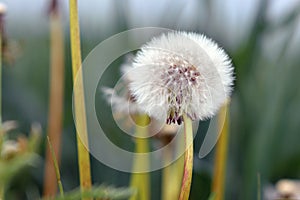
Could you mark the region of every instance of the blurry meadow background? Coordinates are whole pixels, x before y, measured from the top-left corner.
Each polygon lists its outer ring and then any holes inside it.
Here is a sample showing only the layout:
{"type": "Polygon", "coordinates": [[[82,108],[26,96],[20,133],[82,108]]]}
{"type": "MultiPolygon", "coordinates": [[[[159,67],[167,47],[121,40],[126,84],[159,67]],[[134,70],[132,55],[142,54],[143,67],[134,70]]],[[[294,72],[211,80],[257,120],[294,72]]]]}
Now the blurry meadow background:
{"type": "MultiPolygon", "coordinates": [[[[192,31],[205,34],[216,40],[228,53],[232,58],[235,69],[236,81],[230,109],[230,131],[228,157],[226,173],[225,196],[227,200],[254,200],[258,194],[257,178],[259,173],[263,192],[264,188],[271,185],[284,178],[300,179],[300,89],[300,0],[255,0],[251,1],[225,0],[189,0],[185,1],[159,0],[144,1],[134,0],[106,0],[98,1],[86,0],[78,2],[81,33],[82,58],[84,59],[95,46],[107,38],[122,31],[139,27],[162,27],[177,30],[192,31]]],[[[1,2],[7,4],[7,13],[5,17],[5,29],[8,45],[2,73],[2,97],[3,121],[16,120],[20,126],[10,134],[28,133],[33,122],[41,123],[42,130],[42,142],[38,149],[40,157],[33,166],[25,168],[15,175],[6,192],[7,199],[37,199],[42,193],[43,188],[44,164],[49,107],[49,18],[48,13],[50,1],[43,0],[35,1],[6,0],[1,2]]],[[[64,28],[65,54],[65,75],[62,142],[60,171],[65,192],[79,187],[75,129],[72,112],[72,81],[68,11],[68,1],[60,1],[59,6],[64,28]]],[[[210,193],[213,168],[214,150],[202,160],[197,157],[204,135],[199,132],[194,142],[195,148],[194,172],[190,200],[208,199],[210,193]]],[[[91,157],[93,184],[103,184],[128,187],[130,174],[111,169],[91,157]]],[[[102,125],[112,133],[111,139],[124,148],[133,149],[132,141],[122,140],[122,136],[113,134],[116,128],[112,120],[109,106],[103,110],[98,110],[100,116],[108,116],[108,120],[102,125]]],[[[103,85],[113,86],[120,76],[119,65],[125,60],[121,58],[112,63],[112,68],[106,72],[103,85]]],[[[152,183],[152,199],[160,199],[161,187],[161,169],[151,173],[152,183]]],[[[96,102],[102,105],[105,101],[100,91],[96,96],[96,102]]]]}

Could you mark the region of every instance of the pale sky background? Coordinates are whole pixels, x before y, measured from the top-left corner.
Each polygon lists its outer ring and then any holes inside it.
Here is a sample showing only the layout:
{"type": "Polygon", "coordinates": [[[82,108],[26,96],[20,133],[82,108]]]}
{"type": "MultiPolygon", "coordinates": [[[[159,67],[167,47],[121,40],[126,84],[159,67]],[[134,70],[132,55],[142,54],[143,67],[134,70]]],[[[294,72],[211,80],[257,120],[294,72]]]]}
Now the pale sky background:
{"type": "MultiPolygon", "coordinates": [[[[113,0],[79,0],[79,11],[82,37],[96,37],[107,38],[116,33],[118,24],[115,7],[126,7],[125,17],[130,28],[150,26],[160,26],[161,19],[168,18],[168,12],[172,12],[174,4],[181,5],[183,9],[174,23],[182,30],[189,27],[197,26],[201,28],[201,24],[209,24],[211,36],[218,35],[224,41],[228,41],[226,46],[234,49],[248,34],[254,22],[254,15],[257,11],[257,6],[260,0],[214,0],[212,4],[213,9],[212,13],[213,17],[209,19],[205,19],[207,11],[200,6],[199,2],[204,2],[206,1],[190,0],[129,0],[125,1],[113,0]],[[192,24],[201,16],[197,24],[192,24]]],[[[43,0],[7,0],[1,1],[7,4],[8,9],[7,18],[7,28],[10,35],[47,33],[48,29],[48,20],[45,12],[49,1],[43,0]]],[[[300,4],[300,0],[270,0],[271,6],[267,14],[269,20],[275,24],[281,20],[293,9],[300,4]]],[[[270,34],[266,40],[266,48],[271,50],[274,49],[272,45],[278,45],[287,33],[284,29],[270,34]]],[[[296,44],[300,42],[300,17],[298,17],[297,23],[291,44],[292,49],[297,48],[296,44]]],[[[68,26],[68,0],[61,0],[61,4],[66,30],[68,26]]]]}

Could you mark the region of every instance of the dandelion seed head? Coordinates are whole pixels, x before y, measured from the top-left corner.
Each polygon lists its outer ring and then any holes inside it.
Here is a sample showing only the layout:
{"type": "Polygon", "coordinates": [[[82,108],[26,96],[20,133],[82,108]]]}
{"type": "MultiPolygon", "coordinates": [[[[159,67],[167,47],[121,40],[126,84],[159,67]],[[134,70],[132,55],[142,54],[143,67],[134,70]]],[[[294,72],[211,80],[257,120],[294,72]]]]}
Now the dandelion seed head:
{"type": "Polygon", "coordinates": [[[214,42],[203,35],[194,33],[178,32],[171,32],[154,38],[142,47],[135,58],[131,68],[128,71],[129,88],[136,101],[145,112],[150,116],[160,119],[166,118],[167,124],[175,123],[181,124],[183,120],[183,113],[187,114],[193,120],[200,119],[200,120],[212,117],[229,96],[232,90],[233,80],[233,68],[230,60],[227,54],[214,42]]]}

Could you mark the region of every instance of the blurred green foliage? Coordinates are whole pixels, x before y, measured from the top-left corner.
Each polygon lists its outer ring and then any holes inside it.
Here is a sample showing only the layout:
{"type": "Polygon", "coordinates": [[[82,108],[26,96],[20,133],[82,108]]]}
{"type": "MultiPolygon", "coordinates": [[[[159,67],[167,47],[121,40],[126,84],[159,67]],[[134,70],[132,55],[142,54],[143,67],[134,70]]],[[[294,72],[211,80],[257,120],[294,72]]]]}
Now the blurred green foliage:
{"type": "MultiPolygon", "coordinates": [[[[80,188],[76,189],[67,193],[63,196],[59,196],[54,199],[57,200],[79,200],[82,198],[104,199],[115,200],[123,200],[127,199],[136,192],[132,189],[124,188],[118,188],[118,189],[108,186],[102,185],[100,186],[93,186],[93,188],[89,191],[81,191],[80,188]]],[[[42,198],[45,200],[50,200],[55,198],[42,198]]]]}

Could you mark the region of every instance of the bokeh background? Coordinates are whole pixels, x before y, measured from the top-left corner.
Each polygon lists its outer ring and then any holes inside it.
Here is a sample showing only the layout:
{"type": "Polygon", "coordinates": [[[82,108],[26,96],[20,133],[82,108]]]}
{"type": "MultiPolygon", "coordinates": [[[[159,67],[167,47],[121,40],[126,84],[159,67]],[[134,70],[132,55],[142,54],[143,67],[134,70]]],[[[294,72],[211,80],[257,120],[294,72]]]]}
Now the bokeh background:
{"type": "MultiPolygon", "coordinates": [[[[230,138],[226,176],[226,200],[254,200],[257,194],[257,174],[260,173],[262,186],[272,185],[282,178],[300,179],[300,92],[299,88],[300,82],[300,0],[249,0],[245,1],[235,0],[163,0],[142,1],[138,0],[106,0],[98,1],[87,0],[79,2],[79,9],[83,59],[100,42],[113,35],[132,28],[151,26],[203,33],[215,39],[231,56],[235,67],[236,81],[230,111],[230,138]]],[[[49,1],[43,0],[6,0],[8,11],[5,19],[7,36],[12,43],[11,53],[15,62],[5,63],[3,71],[3,120],[18,120],[19,125],[18,131],[27,133],[32,122],[40,122],[43,129],[43,139],[46,135],[49,97],[49,22],[48,13],[49,1]]],[[[66,66],[63,131],[61,166],[62,179],[65,190],[70,190],[78,187],[79,183],[76,149],[76,138],[72,112],[72,85],[68,17],[68,1],[60,1],[60,8],[63,18],[65,38],[65,56],[66,66]]],[[[45,146],[44,142],[40,148],[41,162],[17,175],[9,187],[7,195],[12,199],[35,199],[42,194],[45,146]]],[[[195,157],[194,174],[190,199],[207,199],[210,193],[214,150],[205,159],[195,157]]],[[[130,174],[117,171],[109,168],[92,158],[93,183],[98,184],[105,183],[117,186],[128,186],[130,174]]],[[[160,171],[151,172],[152,178],[152,199],[160,199],[160,171]]],[[[121,74],[116,70],[109,70],[106,75],[111,87],[121,74]]],[[[199,133],[195,141],[195,151],[198,151],[204,136],[199,133]]],[[[120,138],[114,138],[115,142],[131,147],[132,143],[126,143],[120,138]]],[[[111,65],[120,66],[121,58],[111,65]]],[[[111,125],[107,122],[108,129],[111,125]]]]}

